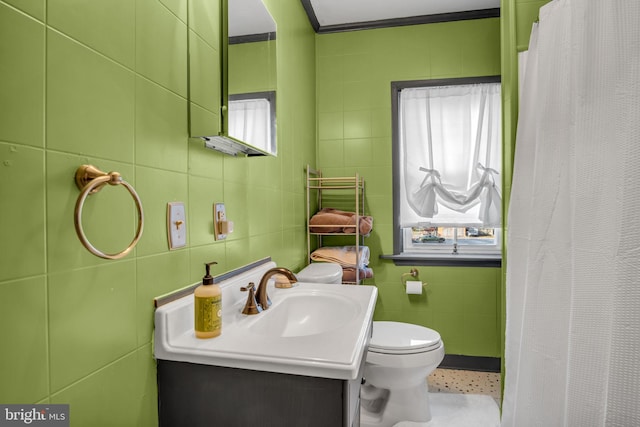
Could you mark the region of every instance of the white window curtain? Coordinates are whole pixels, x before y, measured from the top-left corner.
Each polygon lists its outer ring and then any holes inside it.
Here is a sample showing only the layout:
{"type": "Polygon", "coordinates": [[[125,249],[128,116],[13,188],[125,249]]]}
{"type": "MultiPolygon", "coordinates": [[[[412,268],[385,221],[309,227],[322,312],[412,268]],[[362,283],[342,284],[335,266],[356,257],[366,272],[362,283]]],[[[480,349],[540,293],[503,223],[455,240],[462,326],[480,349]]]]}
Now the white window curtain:
{"type": "Polygon", "coordinates": [[[229,135],[240,140],[248,143],[255,147],[270,153],[271,149],[270,139],[271,135],[271,123],[270,102],[266,99],[244,99],[242,100],[234,100],[229,102],[229,135]]]}
{"type": "Polygon", "coordinates": [[[478,225],[489,227],[499,226],[501,221],[501,184],[499,174],[501,167],[501,103],[499,82],[451,86],[409,88],[401,90],[399,105],[400,149],[402,166],[400,170],[401,202],[401,228],[428,224],[441,226],[478,225]]]}

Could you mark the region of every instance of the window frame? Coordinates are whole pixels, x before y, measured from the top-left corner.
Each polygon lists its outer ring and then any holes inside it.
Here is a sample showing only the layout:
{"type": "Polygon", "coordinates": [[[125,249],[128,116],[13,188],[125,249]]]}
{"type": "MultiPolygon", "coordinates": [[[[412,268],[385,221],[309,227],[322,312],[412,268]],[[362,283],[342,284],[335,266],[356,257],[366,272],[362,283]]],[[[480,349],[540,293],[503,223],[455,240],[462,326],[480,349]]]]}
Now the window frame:
{"type": "Polygon", "coordinates": [[[392,259],[396,265],[468,266],[500,267],[503,253],[502,237],[504,218],[501,227],[496,229],[496,236],[500,249],[500,255],[496,254],[495,248],[484,253],[477,253],[478,251],[467,253],[460,251],[456,254],[446,253],[445,248],[438,248],[431,252],[425,249],[414,252],[405,252],[404,243],[404,232],[400,225],[400,205],[401,201],[400,172],[401,165],[399,115],[399,96],[402,89],[438,86],[445,86],[490,83],[501,83],[501,76],[490,76],[455,78],[401,81],[391,82],[392,120],[392,169],[393,181],[392,185],[393,199],[393,255],[383,255],[382,259],[392,259]]]}

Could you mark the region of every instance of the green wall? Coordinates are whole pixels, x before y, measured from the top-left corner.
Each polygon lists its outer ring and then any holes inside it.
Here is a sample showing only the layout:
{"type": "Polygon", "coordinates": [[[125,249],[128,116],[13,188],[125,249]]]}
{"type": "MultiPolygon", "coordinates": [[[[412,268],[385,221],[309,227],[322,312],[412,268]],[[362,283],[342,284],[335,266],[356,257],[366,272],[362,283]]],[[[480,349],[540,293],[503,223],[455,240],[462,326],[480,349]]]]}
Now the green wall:
{"type": "MultiPolygon", "coordinates": [[[[278,24],[278,114],[279,157],[237,159],[204,149],[201,141],[188,139],[187,50],[189,37],[213,52],[219,48],[210,36],[220,23],[208,0],[115,0],[107,2],[79,2],[71,0],[0,0],[0,198],[3,208],[0,214],[0,343],[0,403],[71,403],[71,426],[102,425],[135,426],[156,425],[156,378],[152,355],[153,297],[195,283],[201,278],[205,261],[217,260],[214,275],[269,255],[281,265],[296,269],[305,263],[304,165],[315,162],[315,35],[298,0],[274,0],[266,2],[278,24]],[[79,192],[72,180],[77,167],[88,162],[106,171],[116,170],[137,189],[145,210],[145,231],[134,253],[119,261],[100,260],[82,247],[74,231],[73,212],[79,192]],[[167,245],[166,205],[174,200],[186,203],[188,247],[170,252],[167,245]],[[212,203],[226,202],[228,218],[235,221],[235,232],[225,241],[215,243],[212,231],[212,203]]],[[[91,242],[104,251],[119,251],[133,238],[136,224],[133,203],[123,187],[107,187],[85,203],[83,222],[91,242]]]]}
{"type": "Polygon", "coordinates": [[[371,251],[371,263],[375,276],[364,283],[377,285],[379,293],[375,316],[376,320],[396,320],[432,327],[442,335],[447,354],[501,357],[500,301],[501,270],[496,268],[436,267],[418,267],[420,279],[428,283],[426,293],[420,296],[407,296],[401,283],[401,274],[409,272],[411,267],[396,267],[393,262],[380,260],[380,254],[393,254],[391,107],[391,81],[490,75],[500,75],[500,22],[498,18],[317,35],[316,53],[318,114],[318,166],[326,176],[342,176],[359,172],[365,179],[367,213],[374,217],[373,233],[364,241],[371,251]]]}
{"type": "MultiPolygon", "coordinates": [[[[419,267],[420,278],[429,284],[425,296],[406,296],[400,284],[400,275],[410,270],[377,258],[392,251],[390,80],[501,74],[509,84],[505,112],[505,151],[509,168],[517,110],[515,54],[526,46],[530,25],[544,1],[504,1],[501,18],[322,35],[314,35],[298,0],[264,0],[278,24],[278,158],[235,159],[203,148],[200,141],[188,139],[187,62],[188,39],[211,51],[218,49],[206,19],[217,25],[218,18],[206,0],[116,0],[109,2],[0,0],[0,187],[2,244],[0,248],[0,403],[71,403],[72,425],[105,425],[140,426],[156,424],[156,387],[152,349],[153,297],[199,281],[204,261],[217,260],[216,274],[270,255],[280,264],[297,270],[306,262],[304,164],[317,164],[328,176],[360,172],[367,182],[367,208],[374,217],[374,232],[368,239],[376,278],[368,281],[381,291],[375,318],[406,321],[431,326],[441,332],[449,354],[501,356],[502,281],[501,269],[419,267]],[[120,261],[99,260],[81,247],[73,227],[73,209],[79,192],[72,181],[76,168],[85,163],[120,172],[139,192],[145,209],[145,233],[133,254],[120,261]],[[165,220],[166,203],[183,200],[188,214],[188,246],[182,250],[168,251],[165,220]],[[224,242],[213,241],[211,208],[213,202],[225,202],[236,231],[224,242]]],[[[85,204],[84,226],[93,244],[107,251],[117,251],[127,245],[136,230],[132,202],[123,189],[108,187],[85,204]]],[[[215,84],[202,90],[216,91],[215,84]]]]}

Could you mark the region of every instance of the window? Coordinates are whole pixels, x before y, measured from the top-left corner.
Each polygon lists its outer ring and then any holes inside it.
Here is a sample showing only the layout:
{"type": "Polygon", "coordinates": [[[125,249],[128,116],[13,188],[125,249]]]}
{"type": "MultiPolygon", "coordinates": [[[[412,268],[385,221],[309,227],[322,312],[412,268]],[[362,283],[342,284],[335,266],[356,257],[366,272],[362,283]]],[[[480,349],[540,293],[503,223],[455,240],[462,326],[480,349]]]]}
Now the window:
{"type": "Polygon", "coordinates": [[[451,265],[499,265],[501,256],[501,111],[500,82],[499,77],[398,82],[392,83],[393,102],[394,198],[394,259],[397,263],[451,265]]]}
{"type": "Polygon", "coordinates": [[[275,92],[261,92],[229,95],[229,118],[228,127],[230,136],[245,142],[259,149],[272,154],[276,154],[275,104],[275,92]]]}

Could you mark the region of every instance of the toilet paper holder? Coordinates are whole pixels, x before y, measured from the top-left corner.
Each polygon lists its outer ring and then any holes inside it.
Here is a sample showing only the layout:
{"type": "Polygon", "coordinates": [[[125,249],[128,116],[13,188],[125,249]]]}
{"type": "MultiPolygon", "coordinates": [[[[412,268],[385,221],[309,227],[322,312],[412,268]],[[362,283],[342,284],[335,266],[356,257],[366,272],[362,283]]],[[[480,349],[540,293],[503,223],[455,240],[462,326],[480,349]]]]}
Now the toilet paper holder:
{"type": "MultiPolygon", "coordinates": [[[[418,278],[419,273],[417,269],[416,268],[412,268],[409,273],[403,273],[401,276],[401,281],[402,285],[406,288],[406,284],[409,279],[407,278],[411,277],[413,281],[420,281],[419,276],[418,278]]],[[[426,282],[421,282],[422,284],[422,288],[425,288],[427,284],[426,282]]]]}

